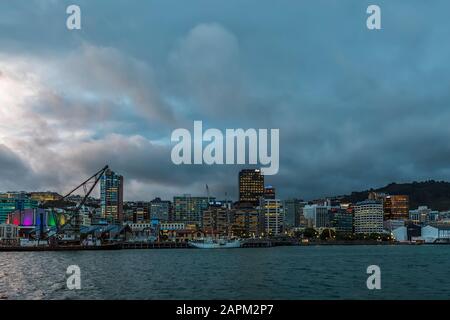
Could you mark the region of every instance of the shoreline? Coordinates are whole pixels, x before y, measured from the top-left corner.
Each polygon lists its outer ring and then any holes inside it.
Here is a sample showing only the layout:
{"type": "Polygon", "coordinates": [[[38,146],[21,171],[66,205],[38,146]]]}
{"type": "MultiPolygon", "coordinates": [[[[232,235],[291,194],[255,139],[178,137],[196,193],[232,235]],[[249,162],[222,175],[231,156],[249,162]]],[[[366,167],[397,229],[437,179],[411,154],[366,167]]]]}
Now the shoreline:
{"type": "MultiPolygon", "coordinates": [[[[156,249],[197,249],[190,247],[187,243],[159,242],[153,243],[121,243],[109,244],[98,246],[80,246],[76,245],[70,246],[52,246],[48,247],[44,246],[27,247],[13,246],[0,246],[0,252],[32,252],[55,251],[99,251],[122,250],[133,250],[156,249]]],[[[422,243],[400,242],[362,241],[315,241],[306,243],[296,242],[273,242],[265,240],[267,241],[251,242],[243,243],[241,247],[236,249],[261,248],[283,247],[288,246],[294,247],[297,246],[305,247],[310,246],[364,246],[368,245],[383,246],[404,246],[435,245],[441,245],[450,244],[450,243],[422,243]]]]}

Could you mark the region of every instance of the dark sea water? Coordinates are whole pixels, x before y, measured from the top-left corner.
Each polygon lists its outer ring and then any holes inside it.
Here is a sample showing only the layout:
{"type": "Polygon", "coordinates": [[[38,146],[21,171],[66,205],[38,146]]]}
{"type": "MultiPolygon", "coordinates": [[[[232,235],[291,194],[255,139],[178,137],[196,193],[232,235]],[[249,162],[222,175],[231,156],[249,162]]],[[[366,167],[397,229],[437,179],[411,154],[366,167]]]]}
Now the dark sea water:
{"type": "Polygon", "coordinates": [[[38,252],[0,253],[0,298],[5,299],[450,299],[450,246],[424,246],[330,246],[286,247],[216,250],[183,249],[58,252],[38,252]],[[69,265],[78,265],[81,269],[81,290],[68,290],[66,286],[66,270],[69,265]],[[368,290],[366,284],[367,277],[366,270],[368,265],[378,265],[381,269],[381,290],[368,290]]]}

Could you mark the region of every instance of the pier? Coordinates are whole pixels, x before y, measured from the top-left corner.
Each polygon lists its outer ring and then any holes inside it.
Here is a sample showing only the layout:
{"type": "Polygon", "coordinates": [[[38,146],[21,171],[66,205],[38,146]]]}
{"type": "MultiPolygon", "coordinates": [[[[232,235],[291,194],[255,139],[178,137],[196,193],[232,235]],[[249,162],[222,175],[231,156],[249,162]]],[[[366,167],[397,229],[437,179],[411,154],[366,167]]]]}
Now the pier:
{"type": "Polygon", "coordinates": [[[122,249],[168,249],[187,248],[192,248],[185,242],[126,242],[122,244],[122,249]]]}

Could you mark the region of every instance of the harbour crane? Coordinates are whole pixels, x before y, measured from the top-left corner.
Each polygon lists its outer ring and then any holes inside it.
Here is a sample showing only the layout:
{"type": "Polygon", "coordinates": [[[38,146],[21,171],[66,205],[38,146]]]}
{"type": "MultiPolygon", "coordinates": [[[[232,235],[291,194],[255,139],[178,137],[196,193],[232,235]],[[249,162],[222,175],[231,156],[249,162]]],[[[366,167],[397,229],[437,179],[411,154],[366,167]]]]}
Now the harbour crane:
{"type": "MultiPolygon", "coordinates": [[[[79,244],[80,240],[80,231],[81,221],[79,213],[81,208],[83,207],[97,184],[106,171],[110,168],[107,164],[106,166],[97,172],[79,185],[73,189],[59,200],[60,201],[66,200],[78,190],[83,189],[84,195],[81,201],[74,208],[68,209],[69,213],[69,217],[68,218],[63,225],[60,226],[60,221],[57,221],[56,225],[57,231],[53,236],[65,242],[74,242],[79,244]]],[[[43,234],[41,229],[41,236],[43,234]]]]}

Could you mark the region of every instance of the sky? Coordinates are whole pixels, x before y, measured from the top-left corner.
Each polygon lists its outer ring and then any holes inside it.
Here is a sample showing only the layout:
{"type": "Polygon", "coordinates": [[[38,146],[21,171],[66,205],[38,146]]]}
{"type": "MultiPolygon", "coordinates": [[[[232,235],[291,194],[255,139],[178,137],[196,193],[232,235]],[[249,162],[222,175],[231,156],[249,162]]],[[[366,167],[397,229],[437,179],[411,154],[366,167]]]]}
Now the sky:
{"type": "Polygon", "coordinates": [[[0,0],[0,191],[23,190],[52,190],[63,194],[107,164],[125,178],[125,200],[150,200],[157,196],[167,199],[179,194],[206,195],[205,184],[217,198],[237,196],[240,165],[174,165],[171,160],[171,132],[179,127],[193,130],[193,120],[202,120],[205,128],[216,128],[223,131],[229,128],[278,128],[280,132],[280,168],[277,175],[266,176],[266,183],[275,186],[280,198],[294,197],[308,199],[344,194],[390,183],[429,180],[450,180],[450,42],[449,1],[435,0],[432,6],[421,0],[370,1],[360,0],[148,0],[108,1],[0,0]],[[75,3],[81,7],[82,30],[67,30],[66,7],[75,3]],[[372,3],[381,7],[381,30],[368,30],[366,9],[372,3]]]}

